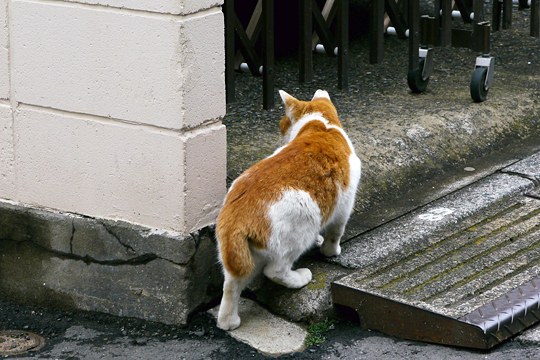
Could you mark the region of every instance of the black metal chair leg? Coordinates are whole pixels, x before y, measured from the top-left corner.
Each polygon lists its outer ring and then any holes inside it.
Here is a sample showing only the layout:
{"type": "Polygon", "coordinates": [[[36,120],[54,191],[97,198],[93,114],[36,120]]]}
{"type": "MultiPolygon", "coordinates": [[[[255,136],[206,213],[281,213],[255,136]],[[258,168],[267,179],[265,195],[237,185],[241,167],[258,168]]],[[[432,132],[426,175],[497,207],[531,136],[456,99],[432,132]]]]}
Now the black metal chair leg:
{"type": "Polygon", "coordinates": [[[512,0],[503,0],[503,4],[502,27],[504,29],[510,29],[512,24],[512,0]]]}
{"type": "Polygon", "coordinates": [[[531,18],[530,31],[530,35],[534,37],[540,37],[540,0],[531,0],[531,18]]]}
{"type": "Polygon", "coordinates": [[[271,109],[274,105],[274,76],[273,72],[274,62],[274,13],[273,0],[263,0],[263,10],[262,14],[263,18],[263,33],[262,37],[263,59],[263,109],[271,109]]]}
{"type": "Polygon", "coordinates": [[[349,51],[349,0],[339,0],[339,4],[337,24],[338,28],[338,86],[339,89],[346,89],[348,86],[348,73],[349,51]]]}
{"type": "Polygon", "coordinates": [[[438,25],[436,29],[440,29],[440,35],[436,37],[435,45],[436,43],[436,46],[439,42],[441,46],[447,46],[451,45],[452,29],[451,30],[452,22],[452,0],[440,0],[440,8],[436,8],[436,21],[440,18],[440,28],[438,25]],[[441,14],[440,17],[438,15],[440,11],[441,14]]]}
{"type": "Polygon", "coordinates": [[[499,31],[501,28],[501,23],[502,9],[503,5],[502,0],[493,0],[492,9],[492,30],[495,31],[499,31]]]}
{"type": "Polygon", "coordinates": [[[312,0],[299,0],[300,10],[300,22],[299,45],[299,55],[300,59],[299,80],[301,82],[310,82],[313,78],[313,65],[312,42],[313,17],[312,16],[312,0]]]}
{"type": "Polygon", "coordinates": [[[374,64],[382,62],[383,56],[384,34],[384,0],[370,0],[370,19],[369,28],[370,26],[369,34],[370,42],[369,40],[370,52],[370,63],[374,64]]]}
{"type": "Polygon", "coordinates": [[[411,0],[409,3],[408,12],[409,38],[408,48],[409,58],[409,63],[408,67],[409,71],[417,69],[419,65],[419,25],[420,19],[419,4],[419,0],[411,0]]]}
{"type": "Polygon", "coordinates": [[[226,96],[226,103],[235,102],[235,71],[234,67],[235,49],[235,34],[234,11],[234,0],[226,0],[224,3],[225,31],[225,74],[226,96]]]}

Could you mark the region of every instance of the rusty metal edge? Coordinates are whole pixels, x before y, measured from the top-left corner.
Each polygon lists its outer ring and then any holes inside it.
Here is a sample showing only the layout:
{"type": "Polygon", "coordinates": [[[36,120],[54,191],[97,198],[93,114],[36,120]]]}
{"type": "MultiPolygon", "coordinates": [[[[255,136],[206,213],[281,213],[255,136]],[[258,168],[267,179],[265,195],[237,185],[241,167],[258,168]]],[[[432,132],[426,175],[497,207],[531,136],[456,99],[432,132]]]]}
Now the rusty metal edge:
{"type": "Polygon", "coordinates": [[[376,330],[391,336],[411,340],[485,350],[495,345],[492,337],[488,337],[478,325],[470,323],[390,299],[376,295],[335,282],[330,285],[333,303],[353,309],[358,314],[362,328],[376,330]]]}
{"type": "Polygon", "coordinates": [[[459,318],[459,320],[478,326],[489,338],[488,342],[493,342],[495,345],[517,334],[540,321],[540,277],[536,277],[518,286],[492,301],[474,310],[470,313],[464,316],[459,318]]]}

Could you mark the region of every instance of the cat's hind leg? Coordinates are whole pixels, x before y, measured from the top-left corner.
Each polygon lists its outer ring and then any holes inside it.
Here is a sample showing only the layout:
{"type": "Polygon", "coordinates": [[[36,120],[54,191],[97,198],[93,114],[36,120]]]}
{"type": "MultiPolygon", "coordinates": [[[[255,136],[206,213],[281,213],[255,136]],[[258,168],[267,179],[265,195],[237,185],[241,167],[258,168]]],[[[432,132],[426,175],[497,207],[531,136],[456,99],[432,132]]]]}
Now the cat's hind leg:
{"type": "Polygon", "coordinates": [[[266,276],[273,281],[289,288],[302,288],[310,282],[312,278],[312,274],[310,270],[306,268],[301,268],[296,270],[292,270],[292,262],[284,261],[273,261],[266,265],[263,271],[266,276]]]}
{"type": "Polygon", "coordinates": [[[327,257],[337,256],[341,254],[340,240],[344,232],[345,227],[345,223],[335,223],[327,226],[325,233],[324,240],[320,248],[320,252],[327,257]]]}
{"type": "Polygon", "coordinates": [[[320,248],[320,253],[328,257],[341,255],[341,249],[340,242],[345,230],[346,225],[353,209],[355,196],[354,196],[356,187],[351,187],[340,197],[331,221],[324,227],[324,241],[320,248]]]}
{"type": "Polygon", "coordinates": [[[238,307],[241,293],[251,278],[236,278],[231,275],[225,270],[224,272],[225,278],[223,289],[223,294],[218,314],[217,325],[220,329],[227,330],[233,330],[240,326],[241,321],[238,312],[238,307]]]}

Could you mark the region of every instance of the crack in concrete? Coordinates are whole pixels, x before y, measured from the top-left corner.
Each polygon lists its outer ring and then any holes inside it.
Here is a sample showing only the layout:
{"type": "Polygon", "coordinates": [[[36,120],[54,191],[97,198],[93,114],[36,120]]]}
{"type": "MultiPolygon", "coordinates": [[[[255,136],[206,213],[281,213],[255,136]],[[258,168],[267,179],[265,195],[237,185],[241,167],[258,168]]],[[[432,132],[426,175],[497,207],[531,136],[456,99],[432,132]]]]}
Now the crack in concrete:
{"type": "Polygon", "coordinates": [[[107,232],[110,235],[115,239],[116,239],[118,243],[124,247],[129,251],[133,252],[135,254],[139,253],[131,246],[123,242],[118,235],[113,232],[105,223],[96,219],[95,219],[99,224],[103,226],[103,227],[107,232]]]}
{"type": "MultiPolygon", "coordinates": [[[[199,246],[200,238],[196,235],[198,234],[192,233],[190,233],[190,235],[193,240],[195,244],[195,248],[197,249],[199,246]]],[[[195,250],[196,253],[197,250],[195,250]]]]}
{"type": "Polygon", "coordinates": [[[503,169],[501,172],[508,175],[516,176],[532,181],[535,187],[536,187],[540,186],[540,179],[539,179],[534,176],[529,175],[517,172],[510,171],[506,170],[503,169]]]}
{"type": "MultiPolygon", "coordinates": [[[[26,243],[34,247],[51,254],[59,258],[67,260],[83,261],[87,264],[96,264],[110,266],[120,266],[129,265],[133,266],[140,265],[145,265],[154,260],[161,259],[156,254],[150,253],[143,254],[126,260],[117,259],[109,260],[98,260],[88,255],[82,256],[76,255],[72,253],[67,253],[51,249],[35,242],[31,239],[20,241],[16,241],[9,239],[0,239],[3,241],[10,242],[14,242],[18,244],[22,244],[26,243]]],[[[170,261],[166,259],[162,259],[166,261],[170,261]]]]}
{"type": "Polygon", "coordinates": [[[540,196],[539,195],[531,194],[525,194],[526,197],[531,198],[536,200],[540,200],[540,196]]]}
{"type": "Polygon", "coordinates": [[[73,243],[75,231],[76,231],[75,228],[74,220],[72,218],[71,221],[71,229],[70,244],[70,254],[73,254],[73,243]]]}

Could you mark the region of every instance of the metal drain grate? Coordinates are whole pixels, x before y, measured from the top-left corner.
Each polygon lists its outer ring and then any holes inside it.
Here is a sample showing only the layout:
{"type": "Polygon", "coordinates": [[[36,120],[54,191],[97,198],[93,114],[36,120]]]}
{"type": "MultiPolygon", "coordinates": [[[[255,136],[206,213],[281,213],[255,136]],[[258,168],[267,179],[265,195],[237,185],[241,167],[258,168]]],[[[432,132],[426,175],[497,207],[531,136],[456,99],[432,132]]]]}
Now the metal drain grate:
{"type": "Polygon", "coordinates": [[[45,344],[44,338],[37,334],[25,331],[5,330],[7,331],[0,331],[0,355],[4,356],[24,354],[24,353],[32,351],[37,351],[42,348],[45,344]]]}
{"type": "Polygon", "coordinates": [[[334,283],[332,290],[335,303],[351,307],[357,311],[361,319],[363,326],[405,338],[468,347],[487,349],[530,326],[540,320],[540,279],[538,275],[540,268],[540,200],[522,197],[506,205],[493,215],[478,215],[474,218],[454,225],[455,229],[446,236],[430,240],[412,253],[392,263],[380,264],[356,272],[334,283]]]}

